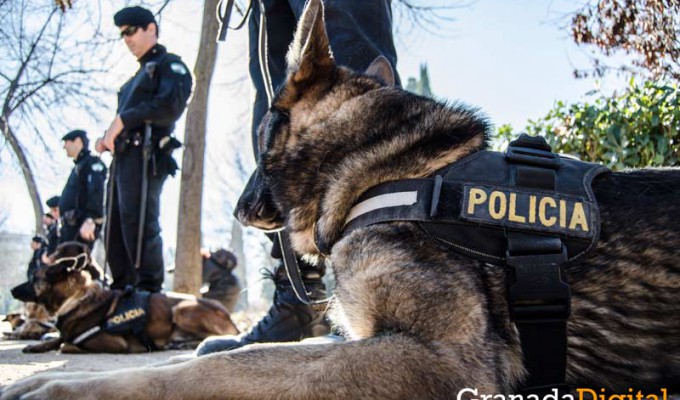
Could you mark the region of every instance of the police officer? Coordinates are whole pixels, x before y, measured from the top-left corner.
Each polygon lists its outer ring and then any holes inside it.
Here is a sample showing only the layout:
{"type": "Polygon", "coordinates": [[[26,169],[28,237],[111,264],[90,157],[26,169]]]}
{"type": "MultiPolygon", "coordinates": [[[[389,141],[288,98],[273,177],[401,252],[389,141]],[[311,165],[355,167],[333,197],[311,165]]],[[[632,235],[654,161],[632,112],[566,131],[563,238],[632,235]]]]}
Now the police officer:
{"type": "MultiPolygon", "coordinates": [[[[254,0],[249,20],[250,76],[256,90],[252,124],[252,141],[256,159],[258,155],[257,127],[269,107],[269,102],[275,90],[282,85],[286,77],[286,56],[296,28],[297,20],[301,16],[306,0],[254,0]]],[[[363,72],[381,54],[391,63],[395,72],[397,58],[392,35],[392,22],[391,0],[324,0],[325,21],[335,62],[363,72]]],[[[238,337],[218,336],[206,339],[197,349],[198,355],[233,349],[253,343],[293,341],[329,333],[330,329],[322,313],[300,301],[295,294],[281,261],[273,274],[276,289],[272,305],[267,315],[248,332],[238,337]]],[[[324,299],[326,291],[322,278],[325,272],[325,267],[311,265],[300,259],[299,263],[303,282],[312,300],[324,299]]],[[[282,259],[282,254],[278,240],[274,238],[271,256],[276,259],[282,259]]],[[[395,74],[396,80],[399,84],[399,77],[395,74]]]]}
{"type": "Polygon", "coordinates": [[[61,215],[61,225],[59,243],[76,240],[88,245],[91,250],[104,222],[104,197],[107,169],[99,157],[92,155],[88,148],[89,141],[86,132],[82,130],[74,130],[61,137],[68,157],[74,160],[75,165],[60,196],[58,208],[61,215]]]}
{"type": "Polygon", "coordinates": [[[47,243],[43,237],[39,236],[33,236],[31,243],[31,249],[33,252],[32,258],[29,262],[27,272],[27,277],[28,281],[32,281],[33,277],[35,273],[39,268],[42,264],[42,257],[45,252],[47,243]]]}
{"type": "Polygon", "coordinates": [[[172,150],[179,147],[179,142],[170,136],[177,121],[185,109],[192,88],[192,76],[180,57],[168,52],[164,46],[158,44],[158,25],[151,11],[136,6],[122,9],[114,15],[114,22],[131,53],[137,58],[140,67],[136,74],[123,85],[118,94],[118,105],[117,114],[104,136],[97,142],[97,151],[114,151],[113,183],[111,197],[110,236],[107,240],[107,255],[113,278],[112,288],[120,290],[131,284],[141,290],[156,292],[161,290],[164,277],[164,269],[159,221],[161,188],[168,175],[174,175],[177,165],[171,155],[172,150]],[[150,156],[145,162],[144,135],[147,124],[152,130],[150,156]],[[137,263],[137,243],[141,243],[141,262],[137,263]],[[143,221],[140,221],[141,209],[145,210],[143,221]],[[140,224],[143,228],[142,236],[138,238],[140,224]],[[142,191],[146,186],[146,196],[142,191]],[[145,167],[148,173],[143,176],[145,167]]]}
{"type": "Polygon", "coordinates": [[[50,254],[55,251],[57,246],[59,243],[60,229],[59,225],[60,217],[59,206],[60,196],[53,196],[46,201],[46,204],[50,210],[49,212],[44,214],[43,221],[44,226],[45,224],[47,242],[46,247],[46,254],[50,254]]]}
{"type": "Polygon", "coordinates": [[[220,301],[230,312],[234,312],[240,295],[240,287],[238,278],[232,273],[237,265],[237,260],[235,255],[231,252],[225,249],[221,249],[211,252],[206,249],[201,249],[202,259],[202,281],[208,288],[202,297],[220,301]]]}

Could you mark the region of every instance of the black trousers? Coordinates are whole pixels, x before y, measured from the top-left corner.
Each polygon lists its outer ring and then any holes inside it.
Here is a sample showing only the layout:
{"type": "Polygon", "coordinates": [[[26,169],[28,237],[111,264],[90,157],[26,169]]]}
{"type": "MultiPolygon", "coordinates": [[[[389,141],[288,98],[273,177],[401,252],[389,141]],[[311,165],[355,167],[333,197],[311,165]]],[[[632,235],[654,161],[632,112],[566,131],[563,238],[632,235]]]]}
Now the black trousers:
{"type": "Polygon", "coordinates": [[[115,179],[113,191],[108,200],[112,202],[110,221],[110,236],[108,242],[107,254],[113,280],[111,287],[115,289],[123,289],[128,285],[132,285],[142,290],[157,292],[161,290],[164,278],[163,248],[159,221],[160,213],[160,197],[163,185],[168,175],[168,169],[148,167],[148,192],[144,225],[140,269],[135,268],[141,200],[142,172],[142,148],[130,146],[120,154],[116,154],[114,171],[111,179],[115,179]]]}
{"type": "MultiPolygon", "coordinates": [[[[274,93],[284,83],[286,76],[286,55],[293,38],[297,23],[303,11],[306,0],[253,0],[253,8],[249,21],[249,69],[251,80],[256,90],[256,94],[252,118],[252,144],[255,157],[259,156],[257,129],[261,120],[268,109],[272,91],[268,94],[269,81],[274,93]],[[260,44],[266,34],[266,64],[262,66],[260,44]],[[261,29],[262,24],[266,27],[263,33],[261,29]],[[264,18],[261,8],[264,8],[264,18]]],[[[392,23],[391,0],[324,0],[326,26],[336,64],[364,72],[374,59],[381,55],[390,61],[395,73],[396,83],[401,84],[396,71],[397,58],[392,33],[392,23]]],[[[302,275],[324,276],[325,271],[324,266],[312,266],[299,260],[302,275]]],[[[276,235],[267,235],[274,241],[271,256],[276,259],[283,258],[276,235]]],[[[285,275],[279,266],[277,275],[285,275]]]]}
{"type": "MultiPolygon", "coordinates": [[[[326,27],[336,64],[346,66],[361,72],[365,71],[375,58],[382,55],[390,62],[394,70],[397,84],[401,84],[396,69],[397,57],[392,34],[392,23],[391,0],[324,0],[324,6],[326,27]]],[[[257,127],[269,107],[265,79],[265,74],[269,76],[274,92],[284,83],[286,76],[286,56],[298,22],[307,0],[253,0],[253,9],[249,19],[249,68],[251,80],[257,91],[253,110],[252,129],[253,147],[256,159],[258,155],[257,142],[257,127]],[[267,65],[263,66],[260,61],[260,28],[262,21],[266,27],[266,53],[267,65]],[[260,3],[265,10],[263,19],[260,7],[260,3]]]]}

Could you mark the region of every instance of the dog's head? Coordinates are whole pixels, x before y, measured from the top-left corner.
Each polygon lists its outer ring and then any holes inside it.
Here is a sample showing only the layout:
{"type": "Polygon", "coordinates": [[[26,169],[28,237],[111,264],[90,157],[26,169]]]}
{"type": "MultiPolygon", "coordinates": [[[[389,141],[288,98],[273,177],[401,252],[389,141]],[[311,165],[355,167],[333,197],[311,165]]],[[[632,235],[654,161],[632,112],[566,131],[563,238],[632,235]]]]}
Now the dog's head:
{"type": "Polygon", "coordinates": [[[325,243],[333,243],[339,236],[352,204],[366,189],[389,180],[423,177],[483,145],[487,126],[470,111],[462,108],[455,118],[447,115],[451,112],[445,105],[406,92],[394,86],[394,72],[385,57],[378,57],[365,72],[359,73],[338,65],[334,61],[325,27],[322,1],[309,0],[301,17],[287,57],[287,80],[279,90],[259,127],[258,134],[260,154],[257,167],[238,202],[235,214],[242,223],[266,230],[288,229],[295,252],[303,254],[320,254],[315,244],[315,236],[325,243]],[[453,127],[443,132],[430,129],[428,135],[414,134],[420,129],[418,124],[435,124],[431,121],[453,127]],[[438,135],[435,139],[422,137],[438,135]]]}
{"type": "Polygon", "coordinates": [[[58,246],[54,253],[49,256],[49,264],[40,267],[29,281],[16,287],[11,290],[13,297],[21,301],[43,304],[50,313],[56,312],[66,300],[81,293],[85,287],[92,283],[92,279],[100,276],[98,269],[91,261],[89,249],[86,245],[76,242],[67,242],[58,246]]]}

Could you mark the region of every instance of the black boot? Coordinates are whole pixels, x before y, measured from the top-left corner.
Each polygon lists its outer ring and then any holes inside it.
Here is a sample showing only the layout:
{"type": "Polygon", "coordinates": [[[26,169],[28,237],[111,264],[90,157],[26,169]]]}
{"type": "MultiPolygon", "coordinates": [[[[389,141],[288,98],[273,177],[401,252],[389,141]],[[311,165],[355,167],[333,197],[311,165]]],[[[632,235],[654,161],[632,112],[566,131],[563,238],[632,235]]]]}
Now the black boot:
{"type": "MultiPolygon", "coordinates": [[[[293,342],[308,338],[326,335],[330,333],[330,328],[322,313],[303,303],[297,298],[287,277],[284,266],[280,265],[272,276],[276,286],[273,303],[268,313],[248,333],[237,336],[217,336],[206,338],[198,347],[195,353],[199,356],[216,352],[230,350],[254,343],[283,342],[293,342]]],[[[325,286],[322,281],[323,269],[305,265],[301,262],[301,272],[305,286],[312,299],[322,299],[326,297],[325,286]]]]}

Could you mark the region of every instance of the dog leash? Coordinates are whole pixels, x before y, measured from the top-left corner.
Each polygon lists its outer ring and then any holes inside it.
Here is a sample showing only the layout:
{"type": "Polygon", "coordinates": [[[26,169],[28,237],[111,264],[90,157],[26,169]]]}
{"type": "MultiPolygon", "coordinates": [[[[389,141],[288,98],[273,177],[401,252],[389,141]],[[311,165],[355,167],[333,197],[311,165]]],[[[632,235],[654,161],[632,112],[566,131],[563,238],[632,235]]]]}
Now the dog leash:
{"type": "Polygon", "coordinates": [[[299,300],[303,303],[312,307],[317,311],[325,311],[332,297],[333,296],[320,300],[311,300],[303,282],[297,258],[291,245],[289,236],[285,229],[277,232],[283,258],[284,265],[293,290],[299,300]]]}

